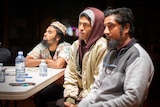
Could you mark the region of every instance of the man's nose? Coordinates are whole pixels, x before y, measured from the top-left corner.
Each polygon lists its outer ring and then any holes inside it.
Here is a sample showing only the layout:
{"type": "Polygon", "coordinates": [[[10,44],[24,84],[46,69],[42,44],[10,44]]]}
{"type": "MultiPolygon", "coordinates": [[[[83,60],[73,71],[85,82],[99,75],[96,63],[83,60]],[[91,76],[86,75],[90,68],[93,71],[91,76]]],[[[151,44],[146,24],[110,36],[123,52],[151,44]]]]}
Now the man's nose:
{"type": "Polygon", "coordinates": [[[108,28],[109,27],[105,27],[104,32],[105,35],[108,35],[110,32],[108,28]]]}

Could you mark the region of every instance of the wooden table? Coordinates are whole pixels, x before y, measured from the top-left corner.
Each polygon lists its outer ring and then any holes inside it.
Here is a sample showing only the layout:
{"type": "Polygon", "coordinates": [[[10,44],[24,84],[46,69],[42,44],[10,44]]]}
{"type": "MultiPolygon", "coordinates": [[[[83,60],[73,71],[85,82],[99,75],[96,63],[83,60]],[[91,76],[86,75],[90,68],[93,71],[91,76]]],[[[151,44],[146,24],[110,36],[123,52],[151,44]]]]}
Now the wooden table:
{"type": "Polygon", "coordinates": [[[13,66],[5,66],[3,67],[7,69],[6,72],[5,81],[4,83],[0,83],[0,100],[21,100],[26,99],[30,97],[47,86],[55,81],[64,75],[64,69],[56,69],[48,68],[48,75],[45,77],[41,77],[39,76],[39,72],[38,67],[36,67],[26,68],[26,71],[28,78],[26,76],[25,81],[26,82],[34,82],[35,84],[36,85],[26,86],[10,86],[9,83],[17,82],[15,80],[15,67],[13,66]]]}

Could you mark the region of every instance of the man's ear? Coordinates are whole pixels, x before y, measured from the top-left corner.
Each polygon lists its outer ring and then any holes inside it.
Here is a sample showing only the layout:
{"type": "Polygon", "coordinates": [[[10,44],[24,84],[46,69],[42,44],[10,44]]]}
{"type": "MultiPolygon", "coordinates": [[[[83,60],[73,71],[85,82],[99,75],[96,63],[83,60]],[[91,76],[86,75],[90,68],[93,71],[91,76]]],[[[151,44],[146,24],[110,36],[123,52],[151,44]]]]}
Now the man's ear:
{"type": "Polygon", "coordinates": [[[124,28],[124,33],[128,33],[130,29],[130,25],[131,24],[127,23],[124,28]]]}
{"type": "Polygon", "coordinates": [[[58,41],[62,38],[60,36],[56,36],[56,41],[58,41]]]}

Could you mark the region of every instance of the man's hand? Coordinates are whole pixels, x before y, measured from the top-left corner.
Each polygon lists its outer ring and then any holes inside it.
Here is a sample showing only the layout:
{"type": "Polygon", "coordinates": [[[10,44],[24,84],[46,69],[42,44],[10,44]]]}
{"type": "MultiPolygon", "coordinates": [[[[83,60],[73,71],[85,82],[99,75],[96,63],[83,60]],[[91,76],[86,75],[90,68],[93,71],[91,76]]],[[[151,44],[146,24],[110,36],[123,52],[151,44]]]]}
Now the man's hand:
{"type": "Polygon", "coordinates": [[[51,58],[46,58],[45,61],[47,65],[48,63],[53,61],[53,59],[51,58]]]}
{"type": "Polygon", "coordinates": [[[48,67],[51,68],[59,68],[57,69],[66,67],[66,62],[64,58],[58,57],[60,58],[55,59],[57,60],[51,59],[45,59],[48,67]]]}
{"type": "Polygon", "coordinates": [[[77,104],[73,104],[69,102],[64,102],[64,106],[67,107],[77,107],[77,104]]]}

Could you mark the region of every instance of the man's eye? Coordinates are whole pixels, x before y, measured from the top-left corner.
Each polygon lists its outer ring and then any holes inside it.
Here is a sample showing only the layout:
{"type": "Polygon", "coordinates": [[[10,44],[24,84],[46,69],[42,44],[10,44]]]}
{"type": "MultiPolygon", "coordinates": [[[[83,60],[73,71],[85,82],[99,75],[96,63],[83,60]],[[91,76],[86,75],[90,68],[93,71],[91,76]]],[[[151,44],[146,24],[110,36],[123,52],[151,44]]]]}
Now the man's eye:
{"type": "Polygon", "coordinates": [[[79,23],[79,26],[82,26],[83,24],[83,27],[90,27],[90,24],[86,23],[79,23]]]}
{"type": "Polygon", "coordinates": [[[82,25],[85,27],[88,25],[85,23],[82,25]]]}
{"type": "Polygon", "coordinates": [[[52,34],[52,32],[47,32],[50,34],[52,34]]]}
{"type": "Polygon", "coordinates": [[[110,29],[111,29],[115,26],[113,24],[109,24],[108,27],[110,29]]]}

